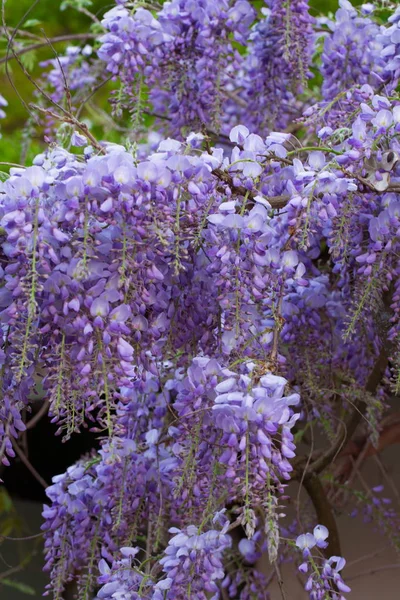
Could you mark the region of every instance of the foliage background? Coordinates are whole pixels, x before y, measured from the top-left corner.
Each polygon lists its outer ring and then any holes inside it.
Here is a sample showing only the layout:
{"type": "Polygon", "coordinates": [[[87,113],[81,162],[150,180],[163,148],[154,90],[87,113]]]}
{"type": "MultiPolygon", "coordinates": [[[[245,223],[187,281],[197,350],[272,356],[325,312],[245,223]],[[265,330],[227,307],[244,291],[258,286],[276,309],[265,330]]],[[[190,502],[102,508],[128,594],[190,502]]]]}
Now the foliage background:
{"type": "MultiPolygon", "coordinates": [[[[22,20],[25,24],[20,27],[26,31],[41,36],[46,36],[50,38],[62,35],[87,32],[91,24],[90,19],[70,6],[62,6],[67,4],[76,5],[90,6],[90,10],[100,18],[105,11],[115,6],[115,2],[107,0],[59,0],[6,0],[5,7],[6,24],[13,28],[17,27],[22,20]],[[24,18],[28,11],[28,16],[24,18]]],[[[1,124],[2,136],[0,140],[0,151],[1,161],[19,163],[21,159],[20,154],[21,141],[28,115],[26,110],[6,74],[4,62],[0,67],[0,93],[8,100],[7,117],[1,124]]],[[[32,101],[34,88],[22,73],[15,61],[11,60],[9,64],[9,70],[15,86],[22,97],[27,102],[32,101]]],[[[54,53],[49,47],[23,54],[24,64],[34,77],[38,76],[41,70],[39,65],[41,61],[54,57],[54,53]]],[[[327,14],[336,10],[338,6],[338,0],[310,0],[310,5],[314,14],[327,14]]],[[[28,161],[43,148],[43,141],[41,137],[33,137],[29,146],[28,161]]],[[[0,58],[5,56],[7,45],[7,39],[3,34],[0,39],[0,58]]],[[[75,44],[80,42],[58,43],[53,48],[61,55],[67,46],[75,44]]],[[[255,0],[251,3],[258,9],[265,6],[264,0],[255,0]]],[[[107,108],[107,92],[99,96],[103,107],[107,108]]],[[[351,0],[354,5],[361,4],[360,0],[351,0]]]]}

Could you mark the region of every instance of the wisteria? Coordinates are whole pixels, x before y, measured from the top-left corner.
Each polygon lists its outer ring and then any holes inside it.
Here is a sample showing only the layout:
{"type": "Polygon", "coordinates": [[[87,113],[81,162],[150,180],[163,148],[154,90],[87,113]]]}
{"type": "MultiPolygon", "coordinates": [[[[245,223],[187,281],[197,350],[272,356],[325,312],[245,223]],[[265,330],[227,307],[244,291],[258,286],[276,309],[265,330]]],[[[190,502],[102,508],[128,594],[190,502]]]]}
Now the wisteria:
{"type": "Polygon", "coordinates": [[[351,591],[350,587],[346,585],[341,576],[340,572],[345,566],[346,562],[344,558],[336,556],[332,556],[328,559],[320,561],[318,557],[313,557],[312,550],[315,548],[326,548],[327,544],[326,540],[328,536],[328,532],[327,528],[321,525],[317,525],[314,529],[313,534],[308,533],[298,536],[296,543],[297,548],[301,549],[305,561],[298,568],[301,573],[307,573],[311,570],[305,585],[305,589],[310,595],[311,600],[322,600],[328,597],[334,600],[344,600],[343,593],[347,593],[351,591]]]}
{"type": "Polygon", "coordinates": [[[226,0],[194,2],[190,0],[174,0],[165,4],[155,18],[149,10],[140,7],[131,11],[124,6],[117,6],[104,15],[103,25],[109,32],[100,39],[102,43],[98,54],[107,64],[108,71],[121,78],[131,102],[140,100],[143,85],[151,83],[150,95],[155,113],[168,117],[171,131],[176,135],[185,130],[200,129],[202,123],[213,123],[219,121],[224,87],[228,87],[239,57],[230,42],[229,35],[232,31],[236,40],[244,42],[256,14],[246,0],[239,0],[233,3],[226,0]]]}
{"type": "Polygon", "coordinates": [[[380,29],[378,25],[369,15],[369,11],[364,9],[360,14],[348,0],[340,0],[340,7],[335,16],[335,20],[326,24],[333,33],[325,37],[321,71],[324,77],[322,92],[325,99],[332,99],[346,89],[356,84],[372,83],[378,87],[382,79],[382,72],[385,61],[381,56],[383,52],[383,45],[378,40],[380,29]]]}
{"type": "MultiPolygon", "coordinates": [[[[45,595],[61,600],[69,587],[79,600],[270,599],[270,585],[277,581],[284,597],[280,566],[304,558],[297,571],[311,600],[343,600],[349,592],[335,516],[335,503],[347,478],[354,484],[367,446],[360,450],[345,477],[337,474],[338,459],[359,434],[378,449],[383,419],[400,387],[400,93],[400,9],[340,0],[335,15],[317,17],[306,0],[267,0],[262,7],[243,0],[176,0],[160,3],[118,1],[97,18],[88,39],[41,63],[43,70],[32,107],[45,145],[30,165],[11,164],[0,184],[0,464],[5,468],[24,451],[20,442],[33,414],[47,415],[64,442],[88,428],[97,438],[97,447],[52,480],[43,512],[44,570],[50,575],[45,595]],[[304,486],[310,500],[303,517],[299,492],[291,498],[298,511],[291,524],[286,515],[288,484],[304,486]],[[94,119],[97,92],[106,93],[110,108],[101,128],[94,119]]],[[[399,546],[397,514],[378,486],[352,494],[364,507],[357,512],[376,525],[399,546]]]]}
{"type": "Polygon", "coordinates": [[[311,77],[310,68],[315,34],[312,28],[314,21],[310,14],[307,0],[297,0],[288,3],[270,0],[262,11],[264,16],[254,27],[249,39],[248,52],[243,69],[243,80],[246,92],[243,96],[250,109],[250,119],[243,114],[241,118],[252,124],[254,130],[260,132],[270,129],[286,127],[290,120],[301,115],[301,109],[298,104],[297,96],[306,85],[307,78],[311,77]],[[263,110],[265,106],[270,106],[268,111],[263,110]]]}

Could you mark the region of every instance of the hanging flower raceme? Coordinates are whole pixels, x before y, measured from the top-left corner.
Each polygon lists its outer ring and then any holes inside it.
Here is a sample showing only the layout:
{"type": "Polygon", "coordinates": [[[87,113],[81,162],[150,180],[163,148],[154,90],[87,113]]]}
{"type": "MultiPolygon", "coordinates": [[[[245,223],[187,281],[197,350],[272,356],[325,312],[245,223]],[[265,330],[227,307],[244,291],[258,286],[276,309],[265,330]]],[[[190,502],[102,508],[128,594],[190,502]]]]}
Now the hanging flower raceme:
{"type": "Polygon", "coordinates": [[[379,41],[379,26],[366,15],[360,15],[355,7],[347,0],[339,0],[340,9],[336,12],[334,21],[328,21],[329,30],[325,38],[321,69],[324,79],[322,90],[325,99],[330,100],[334,98],[340,93],[356,84],[362,84],[369,83],[378,87],[380,83],[384,62],[381,57],[382,45],[379,41]]]}
{"type": "Polygon", "coordinates": [[[105,13],[102,24],[109,32],[100,38],[101,46],[98,52],[100,58],[107,63],[107,70],[114,75],[118,74],[126,81],[132,81],[137,73],[147,67],[147,72],[152,68],[147,65],[149,53],[156,53],[160,59],[164,55],[159,47],[172,41],[172,37],[164,32],[160,24],[150,11],[143,8],[138,8],[133,15],[123,6],[118,6],[105,13]]]}
{"type": "Polygon", "coordinates": [[[183,530],[172,528],[168,531],[175,534],[170,540],[160,563],[166,576],[155,585],[152,600],[174,599],[183,600],[189,597],[195,600],[205,600],[210,597],[216,600],[219,596],[219,589],[217,583],[224,578],[223,553],[230,547],[232,542],[231,538],[226,532],[229,522],[221,531],[211,529],[202,533],[198,527],[191,525],[183,530]]]}
{"type": "Polygon", "coordinates": [[[288,459],[295,457],[292,429],[298,417],[292,408],[298,404],[300,397],[296,394],[285,395],[284,391],[287,381],[283,378],[268,373],[257,380],[255,365],[247,365],[242,375],[220,367],[216,361],[199,357],[188,370],[187,377],[176,383],[170,382],[168,387],[177,391],[176,399],[172,406],[177,415],[177,422],[170,430],[175,443],[172,449],[181,463],[182,475],[177,484],[177,499],[202,507],[210,495],[217,497],[223,494],[228,502],[245,500],[249,507],[258,505],[265,495],[265,485],[281,487],[280,481],[289,479],[292,468],[288,459]],[[187,429],[189,425],[194,433],[193,438],[187,439],[187,429]],[[192,481],[194,470],[198,475],[197,482],[192,481]],[[225,483],[227,478],[231,483],[228,490],[225,483]]]}
{"type": "Polygon", "coordinates": [[[340,572],[344,567],[346,563],[344,558],[336,556],[332,556],[328,559],[322,559],[318,556],[314,556],[311,551],[315,548],[326,548],[328,544],[326,540],[328,537],[329,533],[326,527],[322,525],[317,525],[314,529],[313,534],[309,533],[303,534],[297,537],[296,546],[302,551],[305,561],[298,568],[301,573],[310,573],[305,585],[305,589],[309,594],[310,600],[323,600],[327,594],[334,600],[344,600],[342,593],[347,593],[352,590],[343,582],[340,572]]]}
{"type": "Polygon", "coordinates": [[[183,127],[200,128],[202,124],[210,121],[219,123],[220,106],[224,101],[223,89],[227,79],[223,72],[238,59],[228,36],[232,31],[238,41],[243,42],[246,38],[248,28],[256,15],[248,2],[244,0],[233,2],[226,0],[213,1],[205,0],[195,3],[191,0],[174,0],[165,4],[155,16],[143,7],[131,12],[121,5],[105,14],[102,24],[110,31],[100,39],[99,57],[107,62],[107,69],[114,75],[118,75],[125,84],[128,95],[138,95],[140,100],[142,81],[151,82],[150,100],[154,110],[159,115],[168,114],[169,131],[179,136],[183,127]]]}
{"type": "MultiPolygon", "coordinates": [[[[165,448],[157,446],[157,429],[149,429],[144,435],[144,442],[138,448],[127,432],[125,438],[114,438],[108,443],[104,443],[98,455],[81,461],[63,475],[55,477],[46,493],[52,503],[43,510],[46,557],[45,570],[50,571],[51,583],[48,588],[53,592],[61,592],[69,579],[68,573],[75,571],[79,574],[77,581],[80,591],[92,589],[95,581],[96,573],[94,565],[103,557],[111,562],[116,558],[120,544],[149,533],[147,523],[152,522],[154,536],[161,539],[162,525],[158,520],[162,493],[167,498],[171,498],[171,482],[169,473],[176,462],[165,448]],[[156,468],[158,464],[164,474],[159,478],[156,468]]],[[[164,511],[168,508],[164,501],[164,511]]]]}
{"type": "Polygon", "coordinates": [[[251,33],[247,56],[239,76],[238,87],[244,85],[245,91],[242,95],[246,102],[246,109],[243,114],[244,122],[257,132],[274,129],[276,127],[285,127],[290,117],[301,115],[301,110],[296,104],[296,95],[311,75],[310,66],[314,43],[314,34],[312,28],[314,21],[309,12],[308,0],[295,0],[288,3],[281,0],[267,0],[268,8],[263,9],[264,18],[257,23],[251,33]],[[266,106],[270,107],[268,114],[262,109],[266,106]]]}
{"type": "Polygon", "coordinates": [[[392,16],[390,16],[388,20],[390,24],[386,28],[382,28],[378,40],[382,46],[381,55],[384,66],[383,71],[383,78],[388,90],[392,90],[395,89],[400,78],[400,10],[398,7],[392,16]]]}
{"type": "MultiPolygon", "coordinates": [[[[2,244],[5,283],[1,293],[1,316],[7,359],[13,368],[3,380],[4,392],[3,424],[5,436],[16,433],[14,427],[19,417],[10,415],[6,399],[10,393],[22,403],[14,403],[14,412],[27,403],[34,386],[34,373],[46,364],[45,386],[51,398],[51,415],[65,428],[67,436],[78,429],[87,413],[98,409],[99,422],[111,430],[110,412],[115,405],[119,387],[129,387],[142,368],[151,368],[166,342],[165,334],[176,309],[176,299],[180,285],[178,273],[181,269],[187,271],[186,286],[190,287],[196,255],[184,249],[185,241],[173,232],[180,184],[184,189],[190,184],[203,187],[204,199],[198,194],[179,222],[184,227],[185,214],[191,223],[196,210],[200,210],[216,184],[199,183],[198,167],[202,168],[203,180],[211,177],[211,167],[195,157],[193,167],[187,173],[191,181],[187,182],[182,170],[191,167],[190,159],[163,153],[134,167],[132,156],[120,150],[81,163],[67,153],[57,150],[35,160],[37,166],[15,171],[2,188],[1,223],[6,236],[2,244]],[[170,248],[169,259],[161,259],[167,244],[170,248]],[[155,228],[153,219],[160,220],[160,226],[155,228]],[[150,352],[138,349],[144,345],[150,352]]],[[[203,309],[204,323],[210,317],[203,309]]]]}
{"type": "Polygon", "coordinates": [[[295,394],[284,396],[286,382],[284,378],[269,374],[263,375],[258,382],[253,381],[251,371],[248,375],[232,376],[216,386],[217,394],[213,410],[216,427],[223,432],[221,443],[228,446],[219,460],[228,466],[226,476],[237,477],[236,468],[247,471],[249,468],[254,475],[254,494],[258,486],[262,487],[269,476],[276,484],[280,478],[290,479],[291,466],[287,459],[294,456],[294,445],[291,430],[298,417],[290,407],[299,403],[299,396],[295,394]],[[275,441],[278,431],[282,434],[280,444],[275,441]]]}
{"type": "Polygon", "coordinates": [[[106,560],[102,559],[99,563],[99,568],[100,576],[97,581],[102,585],[96,596],[96,600],[134,600],[145,599],[149,600],[152,597],[151,590],[153,586],[151,581],[145,574],[140,572],[140,561],[134,557],[139,553],[140,548],[124,547],[120,549],[123,558],[117,559],[112,562],[110,567],[106,560]],[[136,566],[135,561],[138,563],[136,566]]]}
{"type": "Polygon", "coordinates": [[[224,531],[210,530],[201,533],[196,526],[189,526],[183,530],[173,528],[168,530],[175,535],[171,538],[160,562],[164,575],[158,582],[154,582],[154,575],[150,572],[147,576],[138,557],[141,549],[126,547],[121,548],[122,559],[114,560],[111,568],[103,558],[100,562],[99,567],[100,574],[99,583],[103,584],[95,597],[100,600],[133,600],[141,598],[155,600],[192,598],[196,600],[203,600],[212,596],[216,600],[219,596],[218,582],[224,577],[224,572],[222,560],[223,553],[231,547],[231,538],[224,531]]]}

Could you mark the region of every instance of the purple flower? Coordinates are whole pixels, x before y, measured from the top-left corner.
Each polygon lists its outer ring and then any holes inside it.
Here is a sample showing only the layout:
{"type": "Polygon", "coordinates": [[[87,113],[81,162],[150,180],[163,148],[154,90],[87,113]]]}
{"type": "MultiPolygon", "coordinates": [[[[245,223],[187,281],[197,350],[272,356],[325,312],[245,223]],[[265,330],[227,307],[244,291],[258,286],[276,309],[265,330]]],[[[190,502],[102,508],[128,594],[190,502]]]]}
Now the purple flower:
{"type": "Polygon", "coordinates": [[[302,550],[303,550],[303,556],[306,557],[310,555],[310,549],[311,549],[315,546],[317,542],[315,538],[312,534],[308,533],[299,536],[296,540],[296,546],[302,550]]]}

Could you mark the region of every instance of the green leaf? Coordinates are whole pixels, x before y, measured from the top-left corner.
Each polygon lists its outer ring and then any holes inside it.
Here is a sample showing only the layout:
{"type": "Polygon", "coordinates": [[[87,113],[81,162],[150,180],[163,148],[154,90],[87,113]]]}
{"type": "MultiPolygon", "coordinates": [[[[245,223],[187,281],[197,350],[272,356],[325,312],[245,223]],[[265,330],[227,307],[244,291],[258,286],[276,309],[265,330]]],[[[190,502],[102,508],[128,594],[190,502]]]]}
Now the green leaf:
{"type": "MultiPolygon", "coordinates": [[[[6,62],[5,62],[0,65],[0,72],[1,74],[5,74],[6,70],[6,62]]],[[[13,71],[11,61],[12,63],[11,59],[7,62],[8,72],[9,73],[11,74],[13,71]]],[[[4,59],[6,55],[7,54],[4,54],[4,59]]]]}
{"type": "Polygon", "coordinates": [[[0,537],[3,536],[9,536],[15,529],[18,524],[18,519],[14,516],[9,516],[0,523],[0,537]]]}
{"type": "Polygon", "coordinates": [[[6,578],[0,580],[0,583],[18,590],[19,591],[28,595],[34,596],[36,595],[36,591],[30,586],[23,583],[6,578]]]}
{"type": "Polygon", "coordinates": [[[24,24],[24,28],[34,27],[43,23],[41,21],[37,19],[28,19],[24,24]]]}
{"type": "Polygon", "coordinates": [[[31,51],[21,55],[21,61],[27,70],[30,71],[35,67],[36,63],[36,56],[37,56],[35,51],[31,51]]]}
{"type": "Polygon", "coordinates": [[[89,469],[94,465],[99,463],[101,460],[101,458],[99,457],[94,457],[94,458],[88,461],[85,465],[85,472],[89,469]]]}
{"type": "MultiPolygon", "coordinates": [[[[4,513],[8,513],[12,511],[13,508],[13,504],[11,499],[7,492],[4,488],[0,488],[0,514],[4,513]]],[[[1,231],[0,234],[1,236],[1,231]]]]}
{"type": "Polygon", "coordinates": [[[90,8],[92,5],[92,0],[64,0],[60,6],[60,10],[63,11],[70,7],[78,10],[82,8],[90,8]]]}

